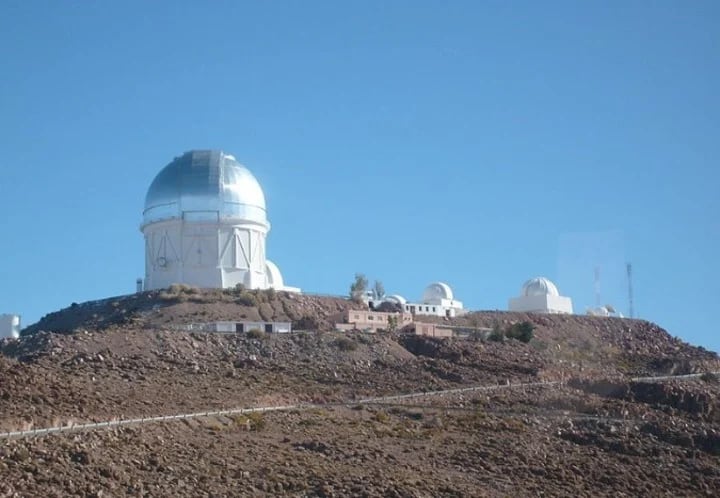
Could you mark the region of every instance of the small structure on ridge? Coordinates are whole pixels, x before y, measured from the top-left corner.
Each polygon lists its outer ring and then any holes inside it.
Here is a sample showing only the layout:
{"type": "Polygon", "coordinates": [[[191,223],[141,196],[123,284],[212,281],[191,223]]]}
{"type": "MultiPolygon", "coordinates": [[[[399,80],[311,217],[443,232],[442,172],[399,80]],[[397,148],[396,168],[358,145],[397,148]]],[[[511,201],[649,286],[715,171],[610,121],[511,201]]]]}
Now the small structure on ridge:
{"type": "Polygon", "coordinates": [[[569,297],[561,296],[557,288],[553,282],[544,277],[537,277],[526,281],[522,287],[520,296],[509,299],[509,311],[522,312],[573,314],[572,301],[569,297]]]}

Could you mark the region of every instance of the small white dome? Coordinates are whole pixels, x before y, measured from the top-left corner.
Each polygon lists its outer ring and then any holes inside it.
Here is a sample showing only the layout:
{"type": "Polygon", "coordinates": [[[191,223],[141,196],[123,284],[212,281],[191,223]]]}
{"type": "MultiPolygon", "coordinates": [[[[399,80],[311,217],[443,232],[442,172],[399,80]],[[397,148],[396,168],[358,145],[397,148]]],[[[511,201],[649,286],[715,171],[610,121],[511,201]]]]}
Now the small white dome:
{"type": "Polygon", "coordinates": [[[522,288],[521,293],[522,296],[533,296],[544,295],[559,296],[559,291],[553,282],[544,277],[536,277],[525,282],[522,288]]]}
{"type": "Polygon", "coordinates": [[[423,294],[423,302],[428,302],[437,300],[444,299],[453,300],[453,294],[452,290],[449,285],[442,282],[436,282],[427,286],[423,294]]]}
{"type": "Polygon", "coordinates": [[[275,289],[282,289],[284,286],[283,278],[279,269],[272,261],[266,259],[266,271],[267,281],[268,287],[271,287],[275,289]]]}
{"type": "Polygon", "coordinates": [[[395,303],[403,307],[404,307],[407,302],[407,301],[403,296],[395,294],[396,295],[391,295],[386,297],[385,300],[391,302],[395,303]]]}

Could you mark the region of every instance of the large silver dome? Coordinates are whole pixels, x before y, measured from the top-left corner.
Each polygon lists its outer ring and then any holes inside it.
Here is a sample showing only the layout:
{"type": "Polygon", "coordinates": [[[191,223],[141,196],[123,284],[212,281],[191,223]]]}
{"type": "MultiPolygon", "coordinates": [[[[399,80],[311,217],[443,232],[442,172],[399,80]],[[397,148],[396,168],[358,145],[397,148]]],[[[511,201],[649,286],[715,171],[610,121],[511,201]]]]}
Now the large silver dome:
{"type": "Polygon", "coordinates": [[[144,217],[144,225],[167,219],[180,218],[189,221],[216,221],[226,219],[252,222],[267,225],[265,198],[260,185],[249,170],[236,161],[234,157],[221,151],[203,150],[189,151],[176,158],[159,172],[148,189],[145,202],[144,217]]]}

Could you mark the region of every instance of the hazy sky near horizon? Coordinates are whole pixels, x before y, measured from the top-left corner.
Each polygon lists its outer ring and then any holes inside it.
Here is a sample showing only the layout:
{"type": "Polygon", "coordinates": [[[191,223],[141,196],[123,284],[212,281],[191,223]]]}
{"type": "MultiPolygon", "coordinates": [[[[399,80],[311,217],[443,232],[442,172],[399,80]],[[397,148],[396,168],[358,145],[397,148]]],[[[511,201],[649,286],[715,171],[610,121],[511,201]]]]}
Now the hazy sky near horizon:
{"type": "Polygon", "coordinates": [[[633,263],[636,314],[693,343],[720,350],[716,313],[720,299],[718,160],[720,146],[720,3],[713,1],[472,1],[68,2],[4,0],[0,6],[0,113],[1,173],[0,312],[20,312],[26,325],[54,310],[76,302],[132,292],[144,270],[143,241],[139,229],[145,192],[156,173],[177,155],[194,148],[219,148],[233,154],[254,173],[265,190],[271,227],[267,256],[278,264],[288,284],[323,293],[345,294],[356,271],[382,280],[387,291],[419,299],[425,284],[442,279],[471,309],[504,309],[526,279],[540,274],[552,278],[580,312],[594,304],[593,273],[600,266],[602,300],[627,313],[626,261],[633,263]]]}

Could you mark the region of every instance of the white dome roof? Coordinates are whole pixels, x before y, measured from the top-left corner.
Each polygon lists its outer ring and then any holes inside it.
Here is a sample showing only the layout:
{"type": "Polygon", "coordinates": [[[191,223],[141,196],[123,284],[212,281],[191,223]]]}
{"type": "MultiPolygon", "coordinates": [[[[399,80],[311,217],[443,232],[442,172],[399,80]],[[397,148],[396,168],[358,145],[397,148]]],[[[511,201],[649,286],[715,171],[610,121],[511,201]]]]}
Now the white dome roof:
{"type": "Polygon", "coordinates": [[[385,300],[399,304],[400,306],[404,306],[407,302],[407,300],[402,296],[397,294],[393,294],[386,297],[385,300]]]}
{"type": "Polygon", "coordinates": [[[175,218],[199,221],[215,221],[225,219],[234,219],[267,225],[265,200],[263,192],[258,182],[249,170],[236,161],[234,157],[221,151],[205,150],[194,150],[177,157],[160,171],[151,184],[146,195],[144,214],[144,224],[175,218]]]}
{"type": "Polygon", "coordinates": [[[423,302],[427,302],[436,300],[440,299],[444,299],[453,300],[453,294],[452,290],[449,285],[442,282],[436,282],[427,286],[423,294],[423,302]]]}
{"type": "Polygon", "coordinates": [[[283,279],[279,269],[272,261],[266,259],[266,273],[268,286],[277,289],[283,289],[284,285],[283,279]]]}
{"type": "Polygon", "coordinates": [[[545,277],[536,277],[525,282],[522,288],[521,293],[522,296],[531,296],[546,295],[559,296],[558,290],[554,283],[545,277]]]}

